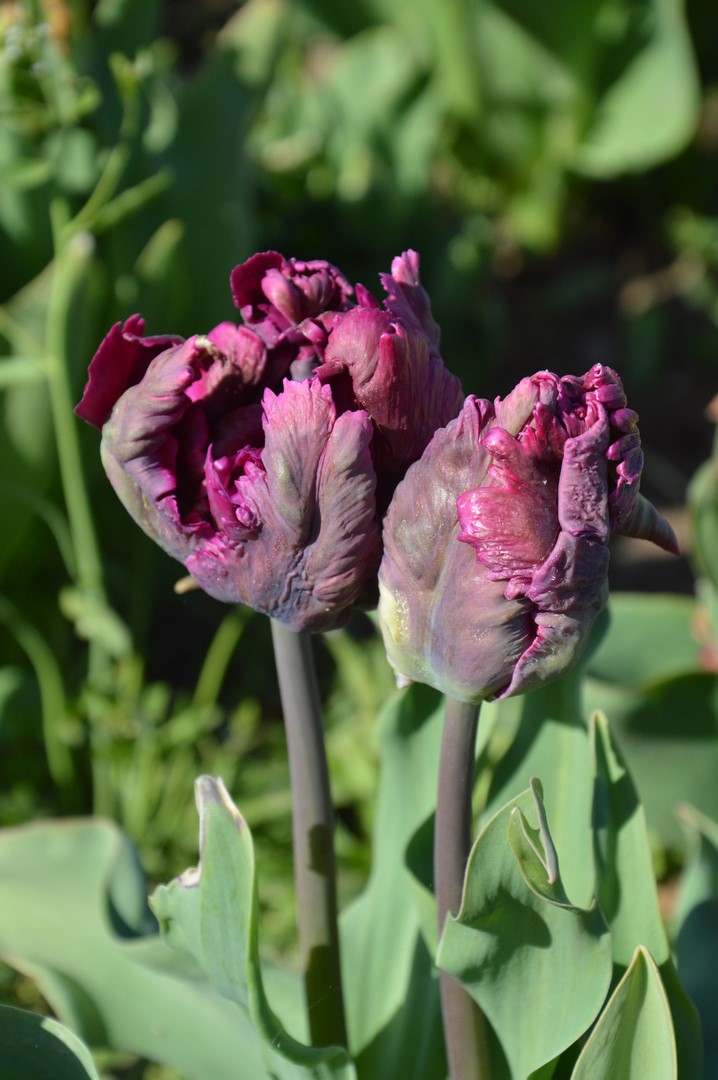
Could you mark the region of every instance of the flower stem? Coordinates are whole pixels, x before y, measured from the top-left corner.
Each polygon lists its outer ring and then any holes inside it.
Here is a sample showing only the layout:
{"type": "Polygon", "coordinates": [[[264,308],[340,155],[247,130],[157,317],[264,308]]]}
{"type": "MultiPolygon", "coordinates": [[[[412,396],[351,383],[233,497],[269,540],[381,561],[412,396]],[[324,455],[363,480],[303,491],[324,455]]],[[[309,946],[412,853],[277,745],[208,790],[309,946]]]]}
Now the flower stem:
{"type": "Polygon", "coordinates": [[[311,1039],[314,1044],[347,1046],[347,1040],[341,978],[337,917],[336,866],[333,842],[334,820],[323,731],[321,706],[317,684],[310,635],[292,631],[278,621],[270,620],[286,730],[292,794],[294,867],[297,900],[299,943],[311,1039]]]}
{"type": "MultiPolygon", "coordinates": [[[[435,827],[434,870],[437,905],[438,928],[441,935],[447,914],[456,914],[460,907],[465,869],[470,848],[472,819],[471,802],[474,767],[474,752],[478,720],[478,708],[447,697],[440,757],[438,794],[435,827]]],[[[450,1080],[489,1080],[489,1066],[484,1019],[476,1003],[457,981],[445,971],[440,973],[440,995],[450,1080]]]]}

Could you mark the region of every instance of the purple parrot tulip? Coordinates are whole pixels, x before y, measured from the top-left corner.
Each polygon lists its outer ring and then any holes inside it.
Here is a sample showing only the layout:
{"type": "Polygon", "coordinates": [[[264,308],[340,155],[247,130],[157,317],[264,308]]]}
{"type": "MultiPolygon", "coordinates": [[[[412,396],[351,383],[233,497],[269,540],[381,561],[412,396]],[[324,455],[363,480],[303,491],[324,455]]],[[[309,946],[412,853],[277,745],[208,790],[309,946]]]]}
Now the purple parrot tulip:
{"type": "Polygon", "coordinates": [[[471,703],[526,691],[555,679],[581,655],[594,622],[607,600],[608,541],[612,532],[645,538],[674,553],[679,550],[671,527],[639,492],[643,461],[636,413],[629,409],[619,377],[608,367],[596,365],[583,378],[541,372],[520,382],[511,394],[494,402],[468,397],[459,416],[437,433],[398,487],[385,522],[379,613],[388,655],[400,682],[421,680],[456,698],[471,703]]]}
{"type": "Polygon", "coordinates": [[[144,321],[136,315],[112,328],[94,357],[78,415],[102,429],[102,459],[119,498],[140,526],[186,568],[207,593],[226,602],[243,602],[300,630],[326,630],[346,622],[352,605],[375,602],[377,571],[381,555],[379,518],[398,479],[422,451],[436,427],[455,416],[463,400],[458,382],[443,366],[427,298],[418,281],[418,259],[412,251],[400,257],[383,280],[389,296],[385,313],[361,286],[355,287],[362,306],[349,306],[353,290],[337,269],[324,262],[302,263],[269,251],[254,257],[232,271],[234,295],[249,325],[221,324],[205,336],[144,338],[144,321]],[[325,358],[334,334],[357,312],[382,318],[382,329],[358,357],[352,349],[364,326],[343,334],[341,347],[325,358]],[[397,460],[386,461],[392,440],[397,444],[397,460]]]}

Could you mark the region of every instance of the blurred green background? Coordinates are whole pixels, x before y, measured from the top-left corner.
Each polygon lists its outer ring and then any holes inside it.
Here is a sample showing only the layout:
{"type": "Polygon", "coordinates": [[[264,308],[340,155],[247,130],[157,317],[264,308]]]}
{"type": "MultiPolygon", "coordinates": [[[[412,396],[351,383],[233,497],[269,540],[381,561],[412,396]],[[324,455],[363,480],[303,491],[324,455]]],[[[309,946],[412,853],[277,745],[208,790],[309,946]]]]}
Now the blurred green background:
{"type": "MultiPolygon", "coordinates": [[[[98,812],[116,818],[140,847],[145,868],[155,881],[179,871],[196,857],[192,781],[200,771],[222,774],[254,830],[263,866],[265,925],[279,952],[292,940],[293,917],[286,889],[290,830],[286,767],[266,619],[222,607],[199,593],[173,593],[182,571],[135,528],[116,500],[101,470],[97,434],[72,417],[93,351],[112,322],[140,310],[151,334],[201,332],[235,315],[228,284],[230,269],[258,249],[276,248],[288,256],[328,259],[373,290],[395,254],[415,247],[443,335],[444,361],[462,376],[465,391],[492,398],[539,368],[579,374],[598,361],[617,368],[642,419],[646,493],[669,512],[691,558],[645,560],[645,549],[628,543],[616,548],[611,577],[618,588],[694,592],[694,546],[685,496],[689,479],[711,454],[718,382],[718,44],[712,3],[674,0],[391,0],[252,0],[236,5],[219,0],[48,0],[1,5],[0,30],[0,826],[54,814],[98,812]]],[[[369,618],[320,644],[344,893],[350,896],[366,875],[375,772],[373,716],[393,682],[369,618]]],[[[718,670],[715,596],[716,458],[701,482],[702,604],[681,615],[681,634],[692,634],[691,664],[718,670]]]]}

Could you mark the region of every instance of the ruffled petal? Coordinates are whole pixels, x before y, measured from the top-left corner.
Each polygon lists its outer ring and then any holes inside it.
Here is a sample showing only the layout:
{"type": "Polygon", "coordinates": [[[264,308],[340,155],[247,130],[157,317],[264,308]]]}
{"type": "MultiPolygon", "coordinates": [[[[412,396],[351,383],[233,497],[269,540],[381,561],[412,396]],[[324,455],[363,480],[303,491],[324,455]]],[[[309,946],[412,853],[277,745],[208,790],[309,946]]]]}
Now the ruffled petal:
{"type": "Polygon", "coordinates": [[[432,350],[438,354],[440,346],[440,329],[433,317],[429,296],[421,284],[419,273],[420,261],[418,253],[410,249],[393,259],[390,274],[382,273],[380,279],[387,295],[384,306],[386,311],[395,318],[401,319],[416,332],[423,332],[432,350]]]}
{"type": "Polygon", "coordinates": [[[89,366],[87,383],[81,400],[74,411],[82,419],[100,429],[108,419],[115,404],[127,389],[141,380],[153,358],[170,347],[181,343],[182,339],[176,336],[143,337],[144,319],[136,314],[129,317],[124,323],[116,323],[103,340],[89,366]]]}

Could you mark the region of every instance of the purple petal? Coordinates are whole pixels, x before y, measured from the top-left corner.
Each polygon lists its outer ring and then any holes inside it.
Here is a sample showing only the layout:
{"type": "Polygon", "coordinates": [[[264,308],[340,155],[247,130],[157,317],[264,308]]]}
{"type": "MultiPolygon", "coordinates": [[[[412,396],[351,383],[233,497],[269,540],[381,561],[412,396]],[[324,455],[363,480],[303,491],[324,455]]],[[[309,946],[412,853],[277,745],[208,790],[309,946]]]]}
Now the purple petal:
{"type": "Polygon", "coordinates": [[[647,540],[656,544],[669,553],[677,555],[681,554],[679,543],[674,531],[670,524],[659,512],[650,501],[639,494],[633,505],[632,512],[621,524],[617,531],[626,536],[647,540]]]}
{"type": "Polygon", "coordinates": [[[252,324],[261,322],[266,313],[267,302],[262,289],[262,282],[266,273],[272,269],[281,269],[286,265],[286,261],[280,253],[273,251],[268,251],[255,254],[232,270],[230,277],[230,283],[235,305],[239,308],[246,322],[252,324]]]}
{"type": "Polygon", "coordinates": [[[419,255],[410,249],[393,259],[390,274],[382,273],[380,278],[387,295],[384,307],[392,317],[402,319],[409,326],[425,335],[433,351],[438,353],[440,345],[440,329],[433,317],[429,296],[421,285],[419,273],[420,261],[419,255]]]}
{"type": "Polygon", "coordinates": [[[589,430],[574,438],[566,441],[559,483],[558,518],[562,528],[574,537],[591,536],[605,544],[608,540],[610,530],[608,508],[608,478],[605,454],[609,437],[607,418],[603,414],[589,430]]]}
{"type": "Polygon", "coordinates": [[[190,338],[187,342],[169,349],[154,359],[141,383],[131,387],[123,394],[103,430],[102,451],[106,471],[124,505],[145,531],[176,558],[184,559],[199,537],[212,531],[209,523],[197,517],[196,504],[200,495],[208,429],[203,414],[197,412],[187,393],[206,357],[207,349],[202,339],[190,338]]]}
{"type": "Polygon", "coordinates": [[[276,252],[269,251],[255,255],[232,271],[230,280],[235,302],[240,309],[245,321],[259,330],[269,343],[274,344],[283,333],[304,320],[315,318],[328,311],[347,310],[354,289],[337,268],[324,260],[302,261],[292,258],[288,259],[276,252]]]}
{"type": "Polygon", "coordinates": [[[320,460],[336,418],[336,411],[329,388],[321,385],[317,379],[312,378],[300,384],[285,380],[283,391],[278,395],[266,390],[263,399],[265,443],[263,459],[267,474],[266,504],[261,515],[264,521],[268,515],[279,535],[295,545],[306,543],[315,526],[316,504],[315,483],[320,460]]]}
{"type": "Polygon", "coordinates": [[[535,494],[520,493],[488,486],[468,492],[459,497],[457,504],[461,530],[457,539],[474,547],[478,561],[486,567],[493,579],[506,579],[533,569],[551,550],[557,534],[555,507],[535,494]]]}
{"type": "Polygon", "coordinates": [[[314,599],[328,608],[342,609],[354,602],[363,587],[377,572],[381,554],[380,530],[377,522],[375,497],[376,479],[369,448],[373,430],[370,419],[363,411],[343,413],[336,421],[321,459],[317,480],[318,488],[317,504],[319,528],[316,540],[307,547],[303,560],[305,574],[316,583],[313,588],[314,599]]]}
{"type": "Polygon", "coordinates": [[[125,390],[141,380],[153,358],[170,347],[181,343],[182,339],[176,336],[143,337],[144,319],[136,314],[129,317],[124,324],[117,322],[102,341],[89,366],[87,383],[81,400],[74,411],[79,417],[100,429],[108,419],[114,406],[125,390]]]}
{"type": "Polygon", "coordinates": [[[437,428],[446,424],[461,407],[462,395],[460,383],[430,351],[427,339],[377,310],[355,309],[342,317],[331,332],[325,355],[327,362],[344,366],[349,373],[357,403],[370,414],[378,429],[380,440],[374,452],[380,477],[385,476],[393,486],[411,462],[418,458],[437,428]]]}
{"type": "Polygon", "coordinates": [[[296,630],[313,631],[340,626],[378,568],[380,545],[374,498],[375,478],[369,450],[372,428],[368,417],[360,412],[346,413],[337,419],[329,388],[312,379],[300,384],[287,382],[279,396],[267,391],[264,400],[265,446],[261,453],[262,470],[248,455],[236,487],[243,500],[240,509],[248,508],[256,515],[257,531],[241,535],[229,518],[238,504],[229,491],[230,462],[215,462],[216,477],[208,469],[212,505],[226,532],[199,543],[186,561],[188,568],[209,595],[231,602],[242,602],[279,619],[296,630]]]}
{"type": "Polygon", "coordinates": [[[435,434],[420,460],[411,467],[397,489],[386,518],[384,529],[384,554],[379,574],[380,590],[379,614],[389,659],[399,678],[424,681],[462,700],[475,701],[502,690],[532,635],[531,606],[526,600],[506,601],[503,582],[492,582],[468,545],[458,543],[459,525],[456,502],[464,491],[478,488],[487,476],[490,458],[481,445],[481,433],[493,420],[493,405],[469,396],[457,418],[435,434]]]}
{"type": "Polygon", "coordinates": [[[263,340],[251,329],[228,322],[223,322],[208,333],[207,337],[228,360],[232,368],[241,373],[243,385],[256,386],[260,384],[263,378],[267,364],[267,349],[263,340]]]}
{"type": "Polygon", "coordinates": [[[584,651],[596,618],[605,605],[608,593],[607,576],[609,555],[607,546],[593,539],[577,538],[562,532],[552,553],[535,575],[525,595],[535,606],[533,617],[534,627],[533,638],[517,662],[509,682],[499,696],[504,697],[529,690],[553,680],[574,663],[584,651]]]}

